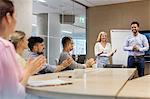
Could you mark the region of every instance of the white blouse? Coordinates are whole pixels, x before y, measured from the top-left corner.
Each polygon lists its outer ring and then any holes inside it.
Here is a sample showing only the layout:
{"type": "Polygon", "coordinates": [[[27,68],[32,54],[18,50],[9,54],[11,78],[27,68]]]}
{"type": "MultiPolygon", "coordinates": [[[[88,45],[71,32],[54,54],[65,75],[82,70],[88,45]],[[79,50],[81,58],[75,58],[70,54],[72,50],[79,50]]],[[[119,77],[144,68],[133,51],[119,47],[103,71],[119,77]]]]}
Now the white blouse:
{"type": "Polygon", "coordinates": [[[109,57],[109,53],[111,52],[111,44],[110,43],[106,43],[106,45],[107,46],[103,47],[100,42],[98,42],[94,45],[96,46],[94,48],[95,56],[98,56],[98,54],[102,52],[103,50],[103,52],[100,56],[105,56],[109,57]]]}
{"type": "Polygon", "coordinates": [[[17,53],[16,52],[16,56],[19,63],[25,70],[26,67],[26,63],[27,63],[25,59],[17,53]]]}

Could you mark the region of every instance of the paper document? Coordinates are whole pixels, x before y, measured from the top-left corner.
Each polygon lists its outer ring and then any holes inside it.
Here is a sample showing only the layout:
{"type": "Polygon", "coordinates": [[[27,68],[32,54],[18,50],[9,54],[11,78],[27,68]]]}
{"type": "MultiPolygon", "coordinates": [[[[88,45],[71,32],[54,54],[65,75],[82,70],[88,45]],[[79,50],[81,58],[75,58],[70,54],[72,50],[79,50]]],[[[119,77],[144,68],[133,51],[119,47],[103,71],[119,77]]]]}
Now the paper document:
{"type": "Polygon", "coordinates": [[[66,81],[58,79],[54,79],[50,80],[36,80],[32,81],[34,80],[28,82],[28,85],[35,87],[44,86],[52,86],[61,85],[65,85],[72,84],[72,82],[70,81],[66,81]]]}

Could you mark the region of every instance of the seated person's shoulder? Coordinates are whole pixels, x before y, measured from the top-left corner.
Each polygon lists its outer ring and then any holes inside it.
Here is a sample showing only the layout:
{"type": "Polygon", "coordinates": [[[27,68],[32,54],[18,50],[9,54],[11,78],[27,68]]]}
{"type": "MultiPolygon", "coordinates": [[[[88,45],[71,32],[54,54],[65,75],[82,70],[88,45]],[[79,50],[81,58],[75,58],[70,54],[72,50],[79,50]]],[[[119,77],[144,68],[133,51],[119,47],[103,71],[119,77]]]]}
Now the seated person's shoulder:
{"type": "Polygon", "coordinates": [[[67,52],[62,52],[60,56],[60,58],[62,58],[64,60],[70,57],[69,53],[67,52]]]}
{"type": "Polygon", "coordinates": [[[60,64],[66,59],[70,57],[69,53],[67,52],[61,52],[59,59],[59,63],[57,64],[60,64]]]}
{"type": "Polygon", "coordinates": [[[28,58],[32,58],[33,59],[39,56],[39,55],[35,53],[30,51],[28,55],[28,58]]]}

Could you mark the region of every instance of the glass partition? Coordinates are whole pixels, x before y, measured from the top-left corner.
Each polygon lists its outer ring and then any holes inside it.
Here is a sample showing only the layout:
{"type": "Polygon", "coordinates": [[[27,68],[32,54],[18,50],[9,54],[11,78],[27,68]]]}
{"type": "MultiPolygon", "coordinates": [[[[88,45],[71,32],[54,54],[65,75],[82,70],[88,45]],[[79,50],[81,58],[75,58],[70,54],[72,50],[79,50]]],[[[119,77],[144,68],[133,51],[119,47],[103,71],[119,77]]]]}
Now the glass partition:
{"type": "Polygon", "coordinates": [[[70,36],[72,37],[75,44],[74,51],[73,49],[72,54],[76,55],[86,55],[86,8],[83,6],[70,0],[33,0],[33,18],[32,31],[32,35],[37,36],[39,36],[45,39],[46,48],[45,53],[48,59],[48,62],[51,64],[56,64],[57,59],[58,60],[60,53],[62,50],[61,39],[65,36],[70,36]]]}

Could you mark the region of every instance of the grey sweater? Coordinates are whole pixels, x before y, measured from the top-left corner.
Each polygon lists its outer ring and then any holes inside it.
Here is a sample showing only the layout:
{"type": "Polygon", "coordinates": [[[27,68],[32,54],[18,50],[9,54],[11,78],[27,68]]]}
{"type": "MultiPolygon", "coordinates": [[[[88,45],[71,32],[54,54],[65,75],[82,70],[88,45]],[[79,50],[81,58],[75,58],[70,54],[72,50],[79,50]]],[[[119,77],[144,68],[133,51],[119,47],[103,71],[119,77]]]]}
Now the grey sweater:
{"type": "MultiPolygon", "coordinates": [[[[81,64],[74,61],[73,62],[70,66],[63,70],[72,70],[77,68],[82,69],[86,68],[85,67],[85,64],[81,64]]],[[[69,53],[64,51],[60,54],[58,65],[59,64],[60,65],[64,60],[71,57],[69,53]]]]}

